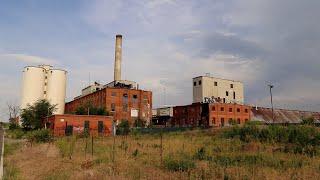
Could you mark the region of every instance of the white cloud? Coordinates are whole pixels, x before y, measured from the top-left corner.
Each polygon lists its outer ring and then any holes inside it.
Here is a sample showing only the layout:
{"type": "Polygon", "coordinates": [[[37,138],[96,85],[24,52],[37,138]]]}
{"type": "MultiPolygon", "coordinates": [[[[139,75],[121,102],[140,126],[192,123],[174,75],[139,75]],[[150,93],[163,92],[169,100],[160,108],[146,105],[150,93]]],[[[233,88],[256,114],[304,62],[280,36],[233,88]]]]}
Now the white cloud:
{"type": "Polygon", "coordinates": [[[38,64],[51,64],[49,65],[57,64],[57,61],[47,58],[36,56],[29,55],[25,54],[0,54],[0,60],[2,61],[6,61],[15,60],[20,61],[25,63],[38,64]]]}

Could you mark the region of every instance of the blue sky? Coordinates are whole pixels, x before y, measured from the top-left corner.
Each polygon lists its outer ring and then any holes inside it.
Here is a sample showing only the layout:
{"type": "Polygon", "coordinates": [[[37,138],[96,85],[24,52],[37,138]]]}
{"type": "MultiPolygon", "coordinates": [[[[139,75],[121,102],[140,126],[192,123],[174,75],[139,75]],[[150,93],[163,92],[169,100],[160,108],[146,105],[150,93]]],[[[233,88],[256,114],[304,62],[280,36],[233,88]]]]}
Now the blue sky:
{"type": "Polygon", "coordinates": [[[209,73],[218,77],[240,80],[245,83],[245,95],[247,103],[268,106],[269,98],[265,81],[271,81],[275,83],[274,93],[276,106],[284,108],[315,110],[320,111],[320,97],[318,93],[320,86],[319,76],[320,62],[319,58],[320,46],[320,26],[318,22],[320,2],[316,0],[301,1],[297,0],[284,0],[280,2],[276,0],[141,0],[94,0],[90,1],[72,0],[2,0],[0,4],[0,82],[0,118],[6,119],[5,102],[19,104],[20,96],[22,69],[25,65],[50,64],[68,70],[67,98],[68,100],[79,94],[81,89],[89,83],[89,73],[91,81],[96,80],[106,84],[113,79],[114,39],[118,33],[123,35],[123,78],[136,81],[145,89],[153,91],[154,106],[159,106],[165,103],[173,105],[192,103],[192,77],[209,73]]]}

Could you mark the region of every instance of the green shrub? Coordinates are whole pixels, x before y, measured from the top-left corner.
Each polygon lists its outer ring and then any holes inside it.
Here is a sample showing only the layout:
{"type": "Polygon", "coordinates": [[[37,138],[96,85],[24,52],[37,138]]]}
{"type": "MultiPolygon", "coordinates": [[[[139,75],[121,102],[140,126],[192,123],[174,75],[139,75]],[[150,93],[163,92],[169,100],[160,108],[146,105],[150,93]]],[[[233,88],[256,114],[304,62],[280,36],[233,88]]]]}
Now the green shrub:
{"type": "Polygon", "coordinates": [[[49,129],[39,129],[41,130],[36,130],[28,132],[27,137],[27,139],[31,142],[35,142],[40,143],[49,142],[53,140],[53,137],[49,129]]]}
{"type": "Polygon", "coordinates": [[[166,156],[164,159],[164,164],[165,168],[171,171],[187,171],[187,170],[195,168],[195,164],[193,160],[188,156],[186,154],[180,153],[178,154],[173,156],[173,155],[166,156]]]}
{"type": "Polygon", "coordinates": [[[21,139],[24,138],[25,134],[25,133],[22,129],[18,128],[19,129],[15,129],[7,131],[6,131],[9,138],[17,139],[21,139]]]}
{"type": "Polygon", "coordinates": [[[68,156],[66,155],[68,155],[70,151],[69,152],[69,147],[70,147],[66,139],[64,138],[59,138],[56,142],[56,144],[59,150],[60,154],[63,158],[66,157],[68,156]]]}
{"type": "Polygon", "coordinates": [[[126,120],[122,120],[120,124],[118,125],[117,130],[117,134],[120,135],[128,135],[130,131],[130,126],[128,121],[126,120]]]}
{"type": "Polygon", "coordinates": [[[203,160],[207,159],[206,152],[205,153],[205,148],[204,147],[200,147],[202,148],[198,149],[194,155],[194,158],[199,160],[203,160]]]}

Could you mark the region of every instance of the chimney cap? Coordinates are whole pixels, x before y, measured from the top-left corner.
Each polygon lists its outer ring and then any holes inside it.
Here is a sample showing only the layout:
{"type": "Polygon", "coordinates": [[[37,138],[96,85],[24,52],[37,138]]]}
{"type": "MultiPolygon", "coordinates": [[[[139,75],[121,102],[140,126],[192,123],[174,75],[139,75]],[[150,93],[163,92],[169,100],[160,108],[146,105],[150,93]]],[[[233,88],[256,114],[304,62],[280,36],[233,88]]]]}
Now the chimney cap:
{"type": "Polygon", "coordinates": [[[117,34],[116,37],[122,37],[122,35],[121,34],[117,34]]]}

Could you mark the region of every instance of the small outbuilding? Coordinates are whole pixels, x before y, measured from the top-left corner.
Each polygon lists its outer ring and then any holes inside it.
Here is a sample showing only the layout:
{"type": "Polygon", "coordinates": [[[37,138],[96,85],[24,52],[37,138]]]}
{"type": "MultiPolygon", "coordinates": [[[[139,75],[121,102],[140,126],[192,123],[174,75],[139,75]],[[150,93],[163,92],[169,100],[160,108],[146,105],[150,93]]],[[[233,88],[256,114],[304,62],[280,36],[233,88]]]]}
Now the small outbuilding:
{"type": "Polygon", "coordinates": [[[75,135],[80,135],[84,133],[88,133],[92,136],[105,136],[112,135],[113,123],[113,117],[112,116],[90,115],[78,115],[68,114],[64,114],[62,115],[53,115],[48,118],[49,124],[50,122],[50,127],[53,131],[54,136],[75,135]]]}

